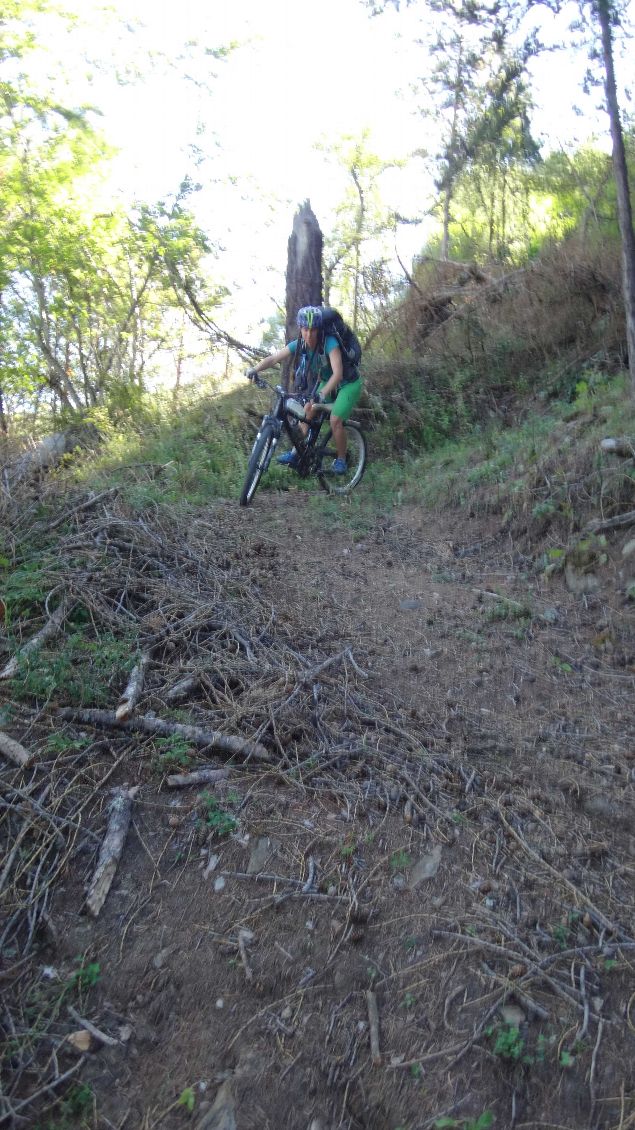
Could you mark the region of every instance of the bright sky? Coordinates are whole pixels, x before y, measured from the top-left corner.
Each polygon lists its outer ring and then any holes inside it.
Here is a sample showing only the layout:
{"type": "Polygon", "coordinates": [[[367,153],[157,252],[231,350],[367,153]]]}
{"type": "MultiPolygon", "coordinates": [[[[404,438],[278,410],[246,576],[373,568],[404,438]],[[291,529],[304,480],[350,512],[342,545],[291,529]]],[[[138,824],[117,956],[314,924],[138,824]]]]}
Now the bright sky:
{"type": "MultiPolygon", "coordinates": [[[[101,0],[66,0],[65,7],[75,6],[86,28],[50,47],[60,61],[59,73],[72,73],[82,100],[93,102],[103,111],[102,128],[122,153],[115,163],[113,183],[127,196],[147,201],[172,196],[187,173],[204,186],[192,203],[201,226],[231,252],[223,261],[228,285],[242,298],[240,319],[249,307],[253,323],[273,312],[273,299],[281,299],[287,241],[296,207],[309,197],[324,232],[328,234],[334,207],[344,192],[344,179],[315,148],[316,139],[370,129],[372,147],[383,159],[403,157],[417,147],[435,149],[429,126],[412,113],[411,85],[426,67],[425,51],[415,45],[417,4],[372,18],[360,0],[110,0],[110,8],[135,28],[129,31],[101,14],[101,0]],[[234,42],[239,46],[221,62],[199,51],[197,64],[186,61],[184,46],[189,40],[212,50],[234,42]],[[77,56],[78,45],[103,63],[94,68],[91,87],[81,86],[83,70],[77,56]],[[133,63],[143,79],[119,85],[116,70],[133,63]],[[201,159],[195,166],[193,146],[201,159]]],[[[570,106],[578,97],[581,64],[575,70],[561,54],[548,57],[539,65],[541,109],[535,120],[536,133],[549,135],[553,144],[570,141],[585,120],[575,119],[570,106]]],[[[404,215],[421,214],[427,207],[429,186],[420,160],[413,160],[408,169],[385,178],[386,201],[404,215]]],[[[404,228],[399,238],[399,254],[408,261],[424,242],[424,228],[404,228]]],[[[567,21],[545,13],[546,32],[557,43],[565,42],[567,21]]]]}

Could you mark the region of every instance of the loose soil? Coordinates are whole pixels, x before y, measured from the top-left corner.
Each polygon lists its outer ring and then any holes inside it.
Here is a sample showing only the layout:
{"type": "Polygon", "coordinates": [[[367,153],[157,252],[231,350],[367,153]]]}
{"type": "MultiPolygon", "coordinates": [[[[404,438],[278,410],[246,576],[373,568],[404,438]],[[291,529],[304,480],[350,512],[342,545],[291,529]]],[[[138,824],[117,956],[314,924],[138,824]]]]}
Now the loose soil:
{"type": "Polygon", "coordinates": [[[122,505],[76,516],[72,591],[83,595],[94,616],[105,618],[109,579],[98,573],[94,555],[118,545],[112,591],[153,637],[155,651],[137,713],[211,728],[263,742],[269,762],[187,747],[188,767],[229,765],[228,778],[205,788],[169,788],[170,747],[146,735],[58,715],[63,701],[17,710],[7,731],[40,757],[30,769],[2,766],[2,783],[56,807],[49,823],[24,801],[34,850],[45,830],[66,845],[34,921],[21,877],[6,869],[6,921],[14,921],[0,968],[5,1040],[0,1125],[55,1127],[337,1130],[421,1130],[433,1126],[500,1127],[620,1128],[635,1127],[634,777],[635,767],[633,607],[624,593],[626,531],[610,538],[596,591],[574,595],[560,573],[546,576],[541,547],[489,515],[397,509],[351,529],[344,501],[337,521],[319,522],[301,493],[260,493],[249,510],[219,503],[181,527],[135,522],[122,505]],[[86,914],[85,892],[107,824],[112,788],[138,786],[124,852],[99,917],[86,914]],[[174,707],[165,690],[198,669],[203,680],[174,707]],[[81,1052],[69,1040],[84,1019],[100,1030],[81,1052]],[[74,742],[51,757],[52,733],[74,742]]]}

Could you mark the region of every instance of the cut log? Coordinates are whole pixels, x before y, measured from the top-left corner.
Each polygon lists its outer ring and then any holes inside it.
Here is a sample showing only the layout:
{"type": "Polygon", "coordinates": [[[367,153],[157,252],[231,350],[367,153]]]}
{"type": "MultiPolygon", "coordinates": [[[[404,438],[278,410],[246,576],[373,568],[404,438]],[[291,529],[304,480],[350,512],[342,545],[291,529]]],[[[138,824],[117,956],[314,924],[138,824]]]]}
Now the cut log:
{"type": "Polygon", "coordinates": [[[6,665],[0,673],[0,680],[14,677],[18,672],[20,660],[37,650],[49,639],[53,637],[60,629],[67,615],[72,609],[64,598],[56,610],[41,630],[24,645],[20,650],[6,665]]]}
{"type": "Polygon", "coordinates": [[[635,458],[635,440],[632,440],[627,437],[612,437],[603,439],[600,444],[600,448],[604,452],[627,458],[635,458]]]}
{"type": "Polygon", "coordinates": [[[86,900],[87,908],[93,917],[97,917],[103,906],[113,881],[123,850],[131,819],[133,801],[138,791],[138,786],[131,789],[118,789],[111,803],[107,829],[100,851],[97,867],[90,884],[86,900]]]}
{"type": "Polygon", "coordinates": [[[225,768],[203,768],[186,773],[174,774],[167,777],[167,785],[171,788],[176,788],[202,784],[214,784],[221,780],[227,779],[230,775],[230,771],[225,768]]]}
{"type": "Polygon", "coordinates": [[[17,766],[23,767],[29,764],[33,757],[24,747],[4,733],[0,731],[0,753],[17,766]]]}
{"type": "Polygon", "coordinates": [[[96,709],[61,708],[57,714],[61,719],[101,727],[110,727],[130,732],[136,731],[164,736],[178,735],[199,748],[215,748],[224,752],[268,762],[273,761],[270,753],[261,743],[208,730],[195,726],[166,721],[156,718],[141,715],[122,722],[117,720],[114,712],[96,709]]]}
{"type": "Polygon", "coordinates": [[[133,712],[143,690],[146,670],[150,661],[150,656],[149,652],[144,652],[132,671],[127,685],[120,698],[115,713],[115,717],[118,722],[128,719],[133,712]]]}

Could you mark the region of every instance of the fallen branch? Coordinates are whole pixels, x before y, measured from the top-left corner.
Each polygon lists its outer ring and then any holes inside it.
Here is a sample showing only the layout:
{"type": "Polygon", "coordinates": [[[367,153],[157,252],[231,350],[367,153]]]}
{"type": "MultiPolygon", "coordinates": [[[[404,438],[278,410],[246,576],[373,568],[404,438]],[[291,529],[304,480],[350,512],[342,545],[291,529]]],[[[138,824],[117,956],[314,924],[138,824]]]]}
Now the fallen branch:
{"type": "Polygon", "coordinates": [[[611,529],[630,525],[635,523],[635,509],[608,519],[595,519],[588,523],[585,528],[585,532],[596,533],[611,529]]]}
{"type": "Polygon", "coordinates": [[[350,648],[345,648],[340,652],[301,674],[297,679],[298,684],[305,685],[312,682],[329,667],[344,660],[348,660],[351,664],[358,675],[364,679],[368,678],[368,673],[362,670],[355,661],[352,652],[350,648]]]}
{"type": "Polygon", "coordinates": [[[0,680],[11,678],[18,672],[20,661],[41,647],[46,641],[54,636],[60,629],[66,616],[71,609],[64,598],[56,610],[41,630],[24,645],[20,650],[6,665],[0,673],[0,680]]]}
{"type": "Polygon", "coordinates": [[[221,780],[227,779],[230,775],[230,771],[226,768],[203,768],[185,773],[173,774],[167,777],[167,785],[171,788],[187,787],[192,785],[207,784],[214,784],[221,780]]]}
{"type": "Polygon", "coordinates": [[[143,690],[145,673],[150,661],[150,652],[144,652],[139,661],[132,670],[127,685],[120,698],[115,713],[115,717],[118,722],[128,719],[133,712],[143,690]]]}
{"type": "Polygon", "coordinates": [[[138,790],[138,786],[128,790],[121,789],[117,791],[110,807],[108,826],[100,851],[97,867],[90,884],[86,901],[87,907],[94,918],[99,915],[111,886],[124,846],[131,819],[133,801],[138,790]]]}
{"type": "Polygon", "coordinates": [[[166,697],[167,701],[172,702],[177,701],[185,697],[198,686],[200,681],[199,676],[195,675],[191,675],[183,678],[178,682],[167,692],[166,697]]]}
{"type": "Polygon", "coordinates": [[[0,731],[0,753],[17,766],[24,767],[28,765],[33,757],[22,745],[4,733],[0,731]]]}
{"type": "Polygon", "coordinates": [[[82,502],[65,512],[46,527],[48,532],[55,529],[69,518],[84,510],[91,508],[96,505],[105,498],[117,493],[120,487],[114,487],[103,491],[91,498],[82,502]]]}
{"type": "Polygon", "coordinates": [[[382,1062],[379,1037],[379,1016],[376,996],[372,991],[366,990],[366,998],[369,1021],[370,1048],[372,1061],[374,1066],[380,1066],[382,1062]]]}
{"type": "Polygon", "coordinates": [[[70,1016],[95,1039],[101,1044],[112,1047],[119,1046],[121,1041],[108,1035],[98,1028],[91,1022],[81,1016],[74,1007],[69,1005],[67,1010],[70,1016]]]}
{"type": "Polygon", "coordinates": [[[130,732],[140,731],[144,733],[165,736],[178,735],[199,748],[215,748],[231,754],[235,754],[268,762],[273,759],[266,748],[258,742],[227,735],[194,726],[171,722],[142,715],[123,721],[118,721],[114,712],[97,709],[85,709],[63,708],[57,713],[61,719],[101,727],[110,727],[130,732]]]}

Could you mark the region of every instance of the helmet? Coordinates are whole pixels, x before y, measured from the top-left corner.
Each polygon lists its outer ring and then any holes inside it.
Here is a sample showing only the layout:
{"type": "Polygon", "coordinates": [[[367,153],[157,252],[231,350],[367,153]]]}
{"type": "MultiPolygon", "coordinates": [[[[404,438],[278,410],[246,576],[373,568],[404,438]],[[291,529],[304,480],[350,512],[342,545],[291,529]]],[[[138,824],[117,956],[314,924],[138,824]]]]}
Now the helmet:
{"type": "Polygon", "coordinates": [[[299,309],[296,320],[299,327],[308,329],[319,328],[322,326],[322,308],[318,306],[307,306],[299,309]]]}

